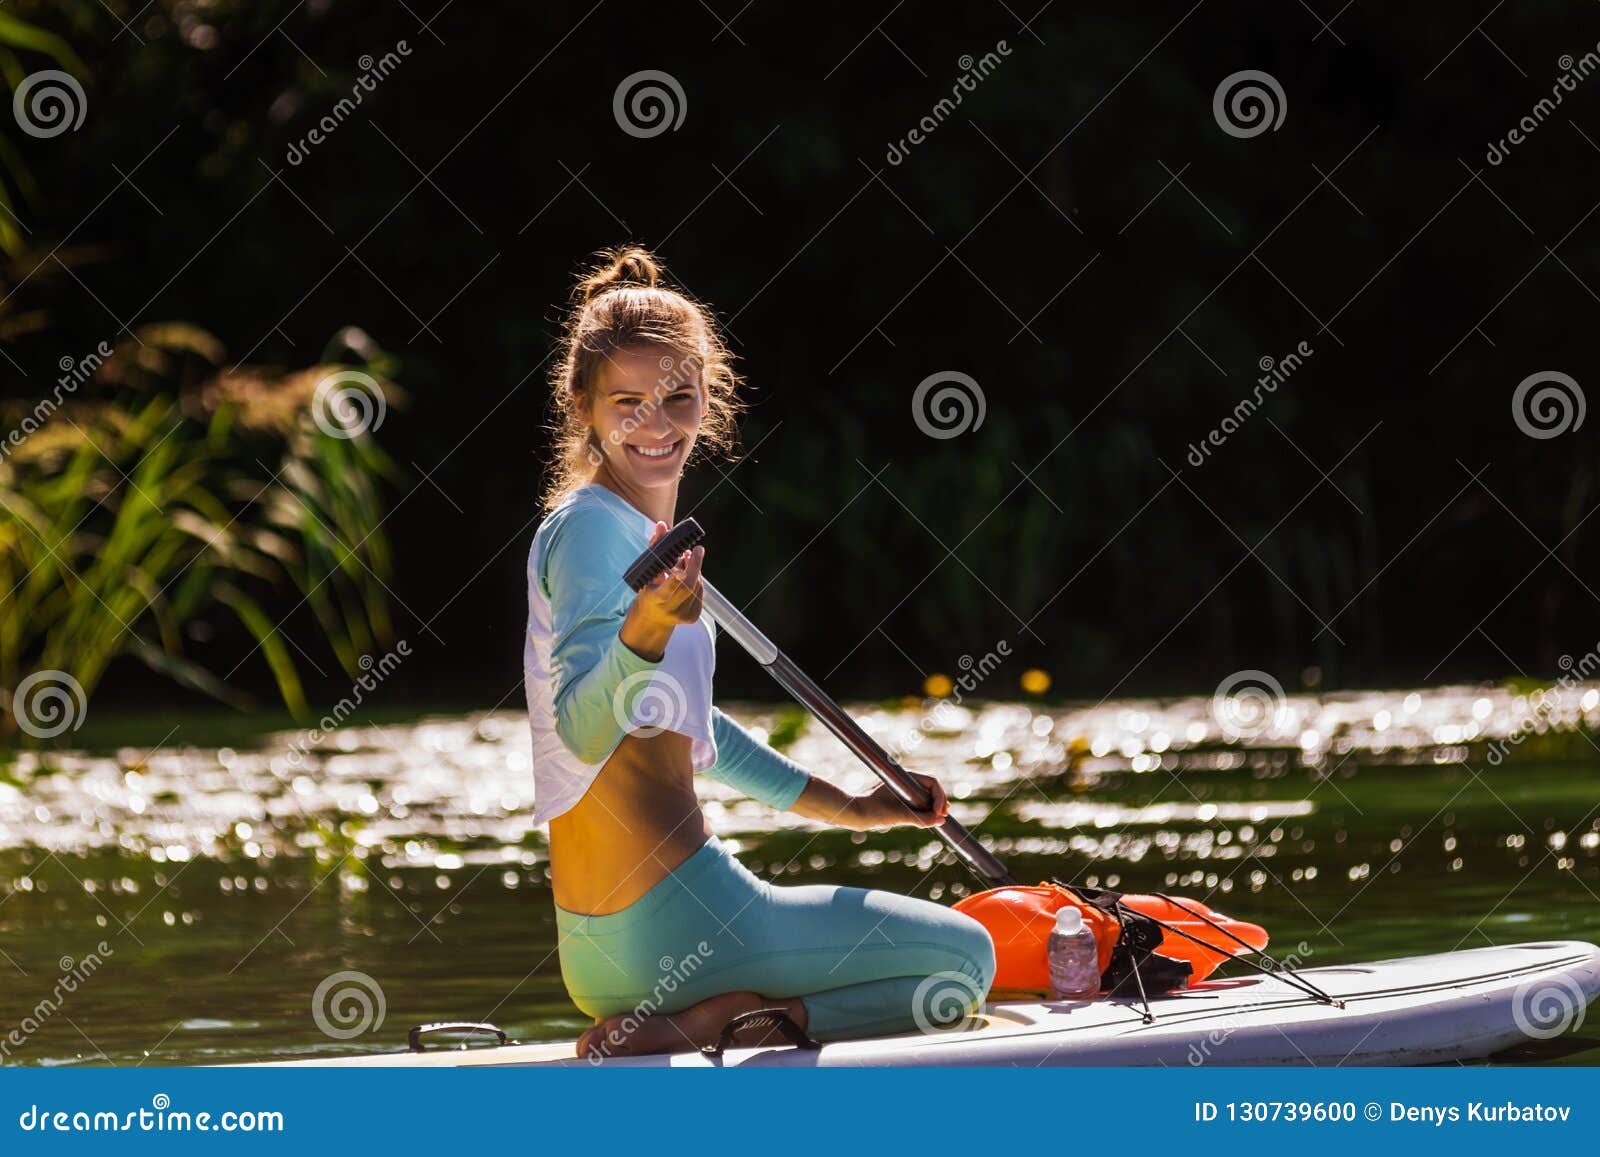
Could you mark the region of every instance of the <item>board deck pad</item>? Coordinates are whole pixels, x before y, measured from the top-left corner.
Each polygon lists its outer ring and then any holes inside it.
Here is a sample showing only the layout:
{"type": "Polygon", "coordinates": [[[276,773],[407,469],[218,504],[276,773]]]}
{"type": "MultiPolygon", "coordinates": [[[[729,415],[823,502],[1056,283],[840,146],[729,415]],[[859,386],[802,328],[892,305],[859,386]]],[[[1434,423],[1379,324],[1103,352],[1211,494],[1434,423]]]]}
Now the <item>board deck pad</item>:
{"type": "Polygon", "coordinates": [[[1471,949],[1435,955],[1301,970],[1299,974],[1346,1005],[1341,1009],[1315,1001],[1279,980],[1258,974],[1212,981],[1150,999],[1154,1020],[1147,1024],[1137,1000],[991,1002],[965,1025],[942,1031],[827,1043],[818,1051],[785,1046],[727,1050],[719,1060],[689,1053],[592,1061],[579,1058],[573,1041],[307,1059],[275,1063],[389,1067],[544,1066],[628,1067],[1074,1065],[1375,1065],[1424,1064],[1479,1059],[1524,1041],[1577,1027],[1600,990],[1600,947],[1574,940],[1471,949]]]}

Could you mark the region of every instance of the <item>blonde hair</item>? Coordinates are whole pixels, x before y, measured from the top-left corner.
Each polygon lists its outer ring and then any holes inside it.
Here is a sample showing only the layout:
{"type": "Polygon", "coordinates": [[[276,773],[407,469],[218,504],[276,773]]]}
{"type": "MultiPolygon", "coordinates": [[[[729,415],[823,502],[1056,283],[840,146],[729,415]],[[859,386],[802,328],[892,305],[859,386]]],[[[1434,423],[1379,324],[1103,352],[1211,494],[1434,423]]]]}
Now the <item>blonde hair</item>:
{"type": "MultiPolygon", "coordinates": [[[[736,419],[743,406],[735,394],[741,382],[732,365],[732,356],[719,335],[711,311],[678,288],[664,283],[662,265],[652,253],[638,245],[603,251],[576,282],[563,337],[563,354],[551,374],[552,404],[555,419],[554,460],[547,472],[543,506],[548,513],[572,491],[589,480],[602,452],[587,414],[594,401],[598,369],[614,354],[626,348],[655,346],[671,350],[678,364],[689,362],[699,365],[704,408],[695,446],[730,457],[737,445],[736,419]]],[[[673,369],[673,361],[663,361],[664,373],[673,369]]]]}

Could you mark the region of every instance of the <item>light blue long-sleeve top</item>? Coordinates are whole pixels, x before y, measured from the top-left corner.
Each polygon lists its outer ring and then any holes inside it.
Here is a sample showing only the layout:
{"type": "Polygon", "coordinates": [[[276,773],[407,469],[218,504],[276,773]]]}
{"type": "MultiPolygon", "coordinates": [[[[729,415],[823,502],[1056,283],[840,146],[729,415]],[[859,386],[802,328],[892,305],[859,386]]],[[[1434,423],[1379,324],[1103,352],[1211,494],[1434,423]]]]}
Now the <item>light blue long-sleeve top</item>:
{"type": "Polygon", "coordinates": [[[809,772],[754,737],[711,703],[715,629],[709,614],[675,629],[661,660],[643,659],[620,640],[619,631],[634,596],[622,577],[627,566],[646,548],[653,521],[610,490],[593,483],[575,490],[544,520],[535,535],[529,558],[529,621],[524,653],[525,685],[533,743],[536,824],[543,824],[575,806],[626,733],[668,730],[690,736],[694,768],[780,811],[791,807],[809,781],[809,772]]]}

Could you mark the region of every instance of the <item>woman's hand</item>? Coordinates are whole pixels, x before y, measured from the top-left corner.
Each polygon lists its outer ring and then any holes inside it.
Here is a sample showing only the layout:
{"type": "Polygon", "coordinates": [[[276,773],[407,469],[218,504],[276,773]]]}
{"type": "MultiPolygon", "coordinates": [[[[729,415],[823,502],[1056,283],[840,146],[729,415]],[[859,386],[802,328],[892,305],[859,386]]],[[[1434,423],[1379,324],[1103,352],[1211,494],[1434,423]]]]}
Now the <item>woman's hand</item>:
{"type": "Polygon", "coordinates": [[[851,798],[837,821],[841,826],[854,830],[906,825],[932,827],[941,825],[948,815],[949,801],[941,784],[931,776],[909,771],[911,777],[928,791],[933,799],[931,809],[924,811],[915,810],[903,803],[889,786],[881,783],[871,792],[851,798]]]}
{"type": "MultiPolygon", "coordinates": [[[[695,622],[701,613],[703,598],[701,575],[704,546],[697,546],[683,553],[675,563],[638,592],[634,604],[647,619],[673,626],[695,622]]],[[[650,536],[649,545],[653,546],[670,531],[666,523],[658,521],[650,536]]]]}
{"type": "MultiPolygon", "coordinates": [[[[700,579],[705,547],[696,545],[693,550],[684,552],[674,564],[637,592],[619,633],[623,643],[640,656],[652,661],[660,661],[673,630],[680,625],[696,622],[701,613],[703,601],[703,585],[700,579]]],[[[657,521],[648,542],[653,546],[669,529],[666,523],[657,521]]]]}

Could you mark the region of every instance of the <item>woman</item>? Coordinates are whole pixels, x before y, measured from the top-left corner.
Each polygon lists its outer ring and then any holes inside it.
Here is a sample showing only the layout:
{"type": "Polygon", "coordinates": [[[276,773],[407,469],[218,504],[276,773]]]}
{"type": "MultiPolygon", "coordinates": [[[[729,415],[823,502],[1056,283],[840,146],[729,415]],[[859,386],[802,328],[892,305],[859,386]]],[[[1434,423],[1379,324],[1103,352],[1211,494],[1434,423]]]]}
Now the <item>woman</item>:
{"type": "MultiPolygon", "coordinates": [[[[650,253],[633,248],[608,254],[579,284],[554,382],[559,458],[529,560],[530,619],[525,651],[526,691],[533,734],[537,824],[547,822],[562,974],[572,1000],[597,1022],[578,1043],[579,1055],[592,1058],[685,1050],[713,1043],[733,1016],[776,1006],[816,1041],[912,1030],[962,1018],[981,1003],[994,972],[994,945],[979,922],[937,904],[883,891],[831,886],[773,887],[750,873],[712,833],[698,805],[693,778],[700,771],[778,810],[854,830],[943,823],[949,803],[936,780],[918,775],[934,801],[927,812],[912,812],[884,786],[858,797],[844,793],[755,739],[711,704],[714,627],[701,608],[702,546],[683,554],[672,569],[635,595],[621,578],[627,565],[674,522],[681,472],[697,444],[725,450],[732,442],[737,379],[707,309],[664,283],[650,253]]],[[[742,1029],[734,1043],[757,1044],[769,1029],[742,1029]]]]}

